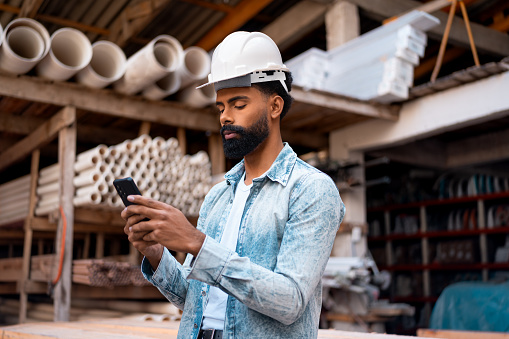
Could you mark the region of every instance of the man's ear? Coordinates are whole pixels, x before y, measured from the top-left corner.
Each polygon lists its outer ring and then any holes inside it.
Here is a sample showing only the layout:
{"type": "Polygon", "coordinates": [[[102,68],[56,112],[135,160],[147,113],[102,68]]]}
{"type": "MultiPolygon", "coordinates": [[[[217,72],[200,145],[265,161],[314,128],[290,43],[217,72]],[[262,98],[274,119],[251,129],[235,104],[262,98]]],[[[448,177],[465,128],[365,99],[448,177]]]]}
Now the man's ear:
{"type": "Polygon", "coordinates": [[[282,112],[284,104],[284,101],[281,96],[277,95],[278,94],[273,94],[270,98],[270,110],[271,118],[274,119],[279,119],[280,116],[282,112]]]}

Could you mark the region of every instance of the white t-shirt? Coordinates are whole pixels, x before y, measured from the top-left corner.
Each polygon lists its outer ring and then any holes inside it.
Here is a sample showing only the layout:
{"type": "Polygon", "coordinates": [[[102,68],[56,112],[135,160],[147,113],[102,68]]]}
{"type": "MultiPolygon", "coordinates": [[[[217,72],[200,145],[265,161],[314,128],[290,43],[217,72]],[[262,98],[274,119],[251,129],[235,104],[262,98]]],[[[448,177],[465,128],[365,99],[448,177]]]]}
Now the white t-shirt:
{"type": "MultiPolygon", "coordinates": [[[[245,178],[245,173],[244,175],[237,185],[235,196],[229,216],[222,235],[220,243],[232,251],[236,250],[239,229],[242,216],[245,206],[252,184],[246,186],[244,182],[245,178]]],[[[202,329],[214,329],[223,330],[226,310],[227,299],[228,295],[216,287],[211,286],[209,292],[209,299],[204,312],[202,325],[202,329]]]]}

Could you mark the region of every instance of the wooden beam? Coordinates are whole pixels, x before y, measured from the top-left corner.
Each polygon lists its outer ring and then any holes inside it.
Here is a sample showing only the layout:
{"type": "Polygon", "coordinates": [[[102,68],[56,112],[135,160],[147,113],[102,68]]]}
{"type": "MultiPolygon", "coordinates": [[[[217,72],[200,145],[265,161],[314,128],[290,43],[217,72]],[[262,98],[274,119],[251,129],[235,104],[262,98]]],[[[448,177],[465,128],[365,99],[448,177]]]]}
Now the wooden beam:
{"type": "MultiPolygon", "coordinates": [[[[479,24],[471,23],[472,33],[478,50],[500,57],[504,57],[509,55],[509,36],[505,34],[479,24]]],[[[365,13],[371,13],[375,18],[382,19],[394,16],[422,5],[421,2],[413,0],[348,0],[356,4],[363,9],[365,13]]],[[[464,20],[459,17],[455,17],[453,21],[449,38],[449,42],[453,45],[469,48],[469,41],[464,20]]],[[[447,20],[447,14],[441,11],[430,13],[439,19],[441,23],[429,31],[428,35],[438,40],[442,38],[447,20]]]]}
{"type": "Polygon", "coordinates": [[[165,101],[156,102],[145,100],[141,98],[121,95],[107,89],[98,90],[90,89],[78,84],[66,82],[53,82],[34,77],[23,76],[15,77],[8,75],[0,75],[0,95],[14,97],[26,100],[51,104],[59,106],[74,105],[77,109],[130,119],[147,121],[174,126],[206,131],[219,131],[219,121],[215,114],[205,109],[191,109],[180,103],[165,101]]]}
{"type": "Polygon", "coordinates": [[[53,116],[50,120],[38,127],[35,131],[8,149],[0,154],[0,170],[1,170],[27,156],[29,153],[51,141],[61,129],[72,124],[75,120],[74,110],[69,108],[64,108],[53,116]]]}
{"type": "MultiPolygon", "coordinates": [[[[88,25],[83,24],[75,21],[44,14],[36,14],[35,19],[39,21],[43,21],[59,25],[63,27],[72,27],[84,31],[99,34],[105,36],[109,35],[110,31],[99,27],[88,25]]],[[[0,11],[7,12],[20,15],[22,9],[20,8],[6,4],[0,4],[0,11]]]]}
{"type": "Polygon", "coordinates": [[[394,121],[398,120],[398,116],[399,106],[390,106],[378,105],[365,102],[349,98],[322,92],[317,90],[306,91],[296,86],[292,86],[291,94],[294,99],[301,102],[334,109],[340,111],[387,120],[394,121]]]}
{"type": "Polygon", "coordinates": [[[161,11],[161,10],[171,2],[170,0],[147,0],[131,4],[120,13],[112,24],[109,36],[109,40],[115,43],[121,47],[124,47],[129,40],[143,30],[161,11]]]}
{"type": "MultiPolygon", "coordinates": [[[[74,186],[73,182],[74,174],[74,166],[76,154],[76,123],[73,118],[74,122],[59,131],[59,152],[58,152],[60,172],[59,204],[63,215],[59,217],[56,248],[57,258],[63,256],[63,260],[60,260],[61,270],[60,280],[56,282],[54,304],[54,321],[69,321],[70,316],[71,296],[72,274],[72,265],[74,234],[74,207],[73,203],[74,191],[74,186]],[[64,246],[60,246],[61,242],[64,246]]],[[[75,119],[76,111],[74,107],[64,107],[75,119]]]]}
{"type": "Polygon", "coordinates": [[[24,0],[20,11],[19,16],[22,17],[34,18],[42,4],[44,0],[24,0]]]}
{"type": "Polygon", "coordinates": [[[252,18],[274,0],[242,0],[239,4],[235,6],[233,11],[228,14],[202,38],[196,45],[203,48],[208,51],[216,47],[226,36],[239,28],[252,18]]]}
{"type": "Polygon", "coordinates": [[[261,31],[271,37],[281,50],[287,48],[302,37],[315,29],[323,23],[327,5],[313,1],[307,0],[303,0],[292,7],[264,28],[261,31]]]}

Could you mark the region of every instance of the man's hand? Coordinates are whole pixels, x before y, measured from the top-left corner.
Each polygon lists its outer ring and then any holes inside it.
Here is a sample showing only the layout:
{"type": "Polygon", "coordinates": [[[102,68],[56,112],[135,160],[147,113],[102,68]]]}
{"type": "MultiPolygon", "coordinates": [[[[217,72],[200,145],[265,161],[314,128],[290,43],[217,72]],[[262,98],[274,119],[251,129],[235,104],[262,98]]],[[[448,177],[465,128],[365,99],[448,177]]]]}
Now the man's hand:
{"type": "Polygon", "coordinates": [[[181,252],[190,253],[195,256],[198,255],[206,235],[196,229],[179,210],[167,204],[148,198],[136,195],[132,195],[127,198],[135,204],[126,207],[121,214],[122,218],[126,220],[125,233],[129,236],[129,240],[140,252],[146,256],[145,252],[149,251],[152,256],[157,249],[162,256],[162,248],[155,246],[159,244],[174,251],[181,252]],[[148,221],[141,221],[146,218],[151,219],[148,221]]]}

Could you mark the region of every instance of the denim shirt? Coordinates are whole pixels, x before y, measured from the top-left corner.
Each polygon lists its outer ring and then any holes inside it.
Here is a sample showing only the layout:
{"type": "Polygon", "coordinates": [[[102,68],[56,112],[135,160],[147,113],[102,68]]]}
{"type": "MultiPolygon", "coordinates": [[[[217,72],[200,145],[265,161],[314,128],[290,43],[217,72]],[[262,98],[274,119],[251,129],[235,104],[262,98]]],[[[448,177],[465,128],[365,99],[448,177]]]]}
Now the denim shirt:
{"type": "Polygon", "coordinates": [[[226,180],[214,186],[208,194],[201,208],[197,228],[207,236],[197,257],[188,254],[182,266],[165,250],[157,270],[153,271],[147,259],[143,260],[142,271],[146,279],[159,289],[166,298],[183,311],[178,338],[196,338],[200,329],[203,313],[208,300],[209,286],[215,286],[226,292],[228,296],[223,338],[317,338],[322,298],[321,277],[330,254],[335,237],[345,212],[345,208],[334,182],[326,175],[298,158],[287,143],[268,171],[262,176],[253,180],[253,185],[245,207],[240,225],[237,247],[235,252],[225,248],[219,242],[231,208],[236,187],[244,172],[244,161],[240,162],[225,175],[226,180]]]}

